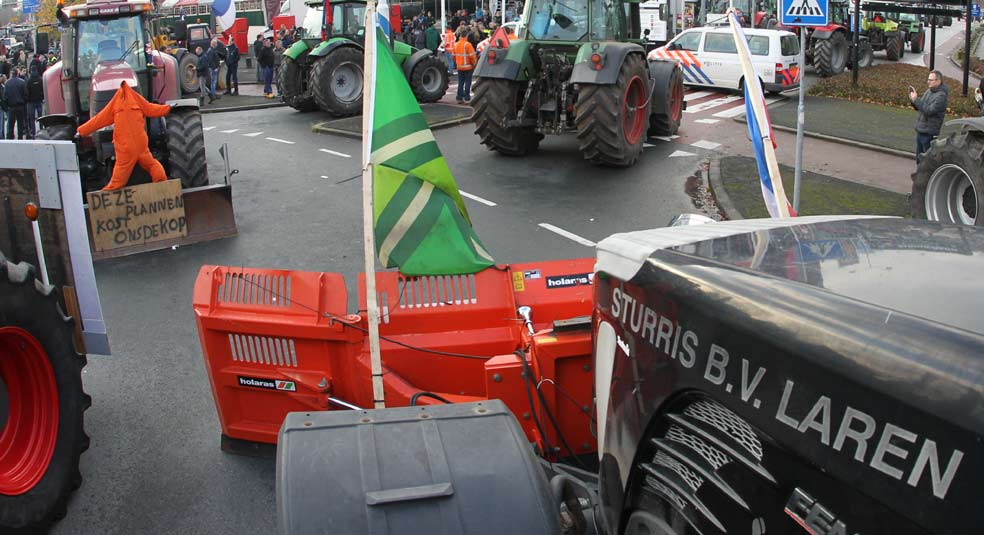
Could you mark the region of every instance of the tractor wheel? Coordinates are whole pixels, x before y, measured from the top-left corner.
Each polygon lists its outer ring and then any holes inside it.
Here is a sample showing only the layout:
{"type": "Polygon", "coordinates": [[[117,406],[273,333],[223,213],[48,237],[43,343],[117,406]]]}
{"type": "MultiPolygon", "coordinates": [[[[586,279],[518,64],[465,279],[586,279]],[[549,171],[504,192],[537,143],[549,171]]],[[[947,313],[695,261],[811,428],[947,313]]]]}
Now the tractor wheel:
{"type": "Polygon", "coordinates": [[[859,64],[861,68],[866,68],[872,66],[874,59],[874,52],[870,44],[866,42],[861,42],[859,45],[859,64]]]}
{"type": "Polygon", "coordinates": [[[194,93],[199,91],[199,83],[197,71],[197,63],[198,57],[194,53],[189,51],[181,57],[178,65],[179,81],[182,93],[187,94],[194,93]]]}
{"type": "Polygon", "coordinates": [[[78,458],[90,445],[83,428],[84,412],[92,401],[83,391],[81,373],[87,359],[75,351],[73,340],[73,320],[62,313],[53,286],[45,286],[36,280],[34,267],[26,263],[12,264],[0,253],[0,398],[0,533],[46,533],[51,524],[65,516],[70,494],[82,484],[78,458]]]}
{"type": "Polygon", "coordinates": [[[291,107],[298,111],[305,112],[317,110],[317,104],[308,84],[305,71],[302,65],[297,61],[285,56],[278,71],[278,80],[284,96],[284,101],[291,107]]]}
{"type": "Polygon", "coordinates": [[[893,61],[898,61],[900,57],[900,53],[903,48],[903,44],[900,40],[898,34],[894,35],[887,35],[885,38],[885,50],[887,59],[893,61]]]}
{"type": "Polygon", "coordinates": [[[682,118],[684,98],[683,78],[681,69],[676,63],[654,62],[650,64],[650,69],[656,69],[656,75],[653,81],[651,112],[649,118],[648,136],[667,136],[674,135],[679,129],[682,118]],[[665,103],[665,111],[654,111],[662,107],[662,103],[665,103]],[[660,63],[669,65],[669,70],[665,67],[659,68],[660,63]]]}
{"type": "Polygon", "coordinates": [[[615,167],[628,167],[634,164],[642,153],[649,113],[649,90],[646,66],[641,56],[630,53],[625,59],[621,67],[616,83],[612,85],[582,84],[578,87],[578,95],[576,105],[576,120],[579,148],[584,158],[593,163],[615,167]]]}
{"type": "Polygon", "coordinates": [[[418,62],[411,73],[409,81],[412,90],[419,103],[431,103],[440,100],[446,93],[449,86],[449,74],[447,70],[447,64],[435,55],[425,57],[418,62]]]}
{"type": "Polygon", "coordinates": [[[475,84],[475,90],[471,104],[473,108],[473,119],[476,125],[475,133],[480,137],[482,143],[490,149],[507,156],[524,156],[537,149],[539,142],[543,137],[531,127],[504,127],[504,121],[514,119],[523,102],[523,85],[509,80],[489,78],[475,84]]]}
{"type": "Polygon", "coordinates": [[[913,182],[911,198],[912,217],[950,223],[984,226],[984,217],[978,217],[978,211],[984,200],[984,134],[972,131],[951,133],[947,138],[934,140],[929,149],[922,157],[916,172],[912,176],[913,182]]]}
{"type": "Polygon", "coordinates": [[[833,76],[839,74],[844,71],[848,62],[848,52],[850,48],[843,32],[839,31],[833,34],[827,39],[823,39],[815,40],[813,59],[814,68],[818,76],[825,77],[833,76]]]}
{"type": "Polygon", "coordinates": [[[166,123],[168,158],[166,167],[169,178],[180,178],[183,189],[208,185],[208,178],[205,148],[201,114],[197,108],[184,107],[173,109],[165,118],[166,123]]]}
{"type": "Polygon", "coordinates": [[[673,418],[662,424],[651,437],[640,444],[640,459],[629,478],[633,486],[630,493],[632,510],[624,534],[629,535],[689,535],[693,533],[769,533],[764,528],[764,516],[758,509],[752,489],[763,472],[771,477],[761,465],[763,444],[757,433],[743,418],[716,402],[698,398],[674,413],[673,418]],[[714,440],[705,438],[677,422],[681,421],[716,431],[714,440]],[[743,519],[749,519],[748,530],[736,524],[743,519]]]}
{"type": "Polygon", "coordinates": [[[363,91],[363,55],[361,51],[351,46],[345,46],[337,49],[326,56],[316,60],[311,71],[309,82],[315,101],[320,109],[335,116],[344,117],[355,115],[361,112],[363,91]]]}
{"type": "Polygon", "coordinates": [[[920,53],[924,49],[925,45],[925,31],[920,31],[916,36],[912,37],[910,44],[911,44],[911,52],[916,53],[920,53]]]}

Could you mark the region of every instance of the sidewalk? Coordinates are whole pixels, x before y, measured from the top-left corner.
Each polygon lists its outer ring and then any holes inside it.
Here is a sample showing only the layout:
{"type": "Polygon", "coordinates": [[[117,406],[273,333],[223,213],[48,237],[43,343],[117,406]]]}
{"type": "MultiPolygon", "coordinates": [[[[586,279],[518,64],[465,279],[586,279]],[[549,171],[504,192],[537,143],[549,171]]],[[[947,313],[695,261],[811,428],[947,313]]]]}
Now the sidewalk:
{"type": "Polygon", "coordinates": [[[248,84],[241,81],[239,85],[239,95],[223,95],[220,89],[220,98],[210,105],[206,97],[205,103],[201,108],[201,113],[209,113],[243,111],[285,106],[280,98],[267,99],[263,95],[263,84],[248,84]]]}

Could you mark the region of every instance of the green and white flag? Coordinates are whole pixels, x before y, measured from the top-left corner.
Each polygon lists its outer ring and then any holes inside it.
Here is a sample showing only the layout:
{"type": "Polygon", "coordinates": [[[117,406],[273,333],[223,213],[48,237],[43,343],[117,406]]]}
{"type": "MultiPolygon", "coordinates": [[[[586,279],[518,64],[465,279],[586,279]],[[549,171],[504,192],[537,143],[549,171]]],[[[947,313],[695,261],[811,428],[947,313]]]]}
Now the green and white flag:
{"type": "Polygon", "coordinates": [[[401,69],[392,58],[381,32],[375,31],[375,43],[366,43],[365,69],[376,68],[367,120],[372,126],[364,140],[371,152],[367,156],[373,170],[373,216],[376,251],[381,264],[388,268],[397,267],[404,275],[444,275],[474,273],[492,265],[494,261],[473,230],[467,211],[446,161],[441,153],[401,69]]]}

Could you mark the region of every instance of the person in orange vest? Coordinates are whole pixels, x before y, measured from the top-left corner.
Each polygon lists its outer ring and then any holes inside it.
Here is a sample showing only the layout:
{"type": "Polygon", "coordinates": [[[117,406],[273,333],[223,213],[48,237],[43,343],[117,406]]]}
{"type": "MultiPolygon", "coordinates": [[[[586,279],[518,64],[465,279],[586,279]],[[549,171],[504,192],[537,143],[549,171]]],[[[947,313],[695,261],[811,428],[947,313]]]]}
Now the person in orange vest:
{"type": "Polygon", "coordinates": [[[441,44],[438,50],[443,53],[448,65],[448,72],[453,75],[456,74],[455,69],[455,62],[453,56],[454,34],[449,28],[445,28],[442,38],[441,44]]]}
{"type": "Polygon", "coordinates": [[[163,117],[170,112],[172,106],[149,103],[124,81],[110,102],[97,114],[77,129],[78,135],[84,137],[90,136],[97,130],[113,124],[114,128],[112,136],[116,160],[111,179],[102,190],[114,190],[126,187],[134,166],[138,164],[151,175],[153,182],[160,182],[168,180],[164,168],[153,156],[149,149],[145,117],[163,117]]]}
{"type": "Polygon", "coordinates": [[[453,48],[458,75],[457,104],[463,104],[470,101],[470,91],[473,71],[477,64],[477,55],[474,46],[468,41],[469,29],[459,30],[457,35],[458,39],[453,48]]]}

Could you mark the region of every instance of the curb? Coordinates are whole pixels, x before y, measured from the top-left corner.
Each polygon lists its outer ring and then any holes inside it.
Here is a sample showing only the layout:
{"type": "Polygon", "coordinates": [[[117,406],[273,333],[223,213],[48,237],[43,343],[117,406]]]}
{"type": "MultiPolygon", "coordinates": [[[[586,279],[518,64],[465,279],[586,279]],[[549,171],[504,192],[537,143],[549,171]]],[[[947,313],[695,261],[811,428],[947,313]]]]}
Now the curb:
{"type": "MultiPolygon", "coordinates": [[[[947,54],[947,59],[954,67],[960,70],[962,75],[963,65],[959,63],[954,59],[953,54],[947,54]]],[[[972,79],[980,80],[982,77],[973,71],[971,69],[969,72],[969,77],[972,79]]],[[[967,93],[970,94],[971,92],[967,93]]]]}
{"type": "MultiPolygon", "coordinates": [[[[325,126],[321,126],[331,121],[322,122],[314,124],[311,128],[313,132],[320,134],[336,135],[356,139],[362,139],[361,131],[357,133],[347,130],[343,130],[325,126]]],[[[436,123],[428,126],[432,130],[439,130],[466,123],[471,121],[471,117],[468,117],[436,123]]]]}
{"type": "Polygon", "coordinates": [[[206,109],[200,108],[200,113],[203,114],[242,111],[246,111],[282,107],[287,105],[282,102],[272,102],[274,103],[238,106],[219,108],[210,108],[206,109]]]}
{"type": "Polygon", "coordinates": [[[720,162],[719,158],[713,158],[709,161],[708,174],[708,183],[719,209],[724,213],[728,220],[739,220],[744,219],[730,199],[723,185],[720,172],[720,162]]]}
{"type": "MultiPolygon", "coordinates": [[[[804,136],[818,139],[883,153],[891,155],[915,160],[915,155],[914,153],[871,144],[839,137],[807,131],[804,131],[804,136]]],[[[772,124],[772,129],[796,134],[798,129],[772,124]]],[[[747,123],[743,115],[733,119],[734,121],[742,123],[747,123]]]]}

